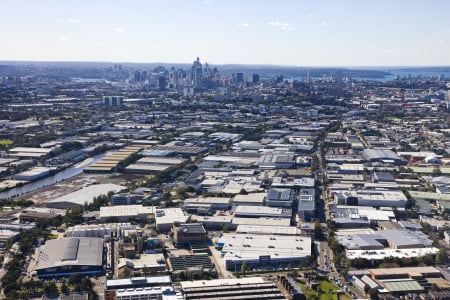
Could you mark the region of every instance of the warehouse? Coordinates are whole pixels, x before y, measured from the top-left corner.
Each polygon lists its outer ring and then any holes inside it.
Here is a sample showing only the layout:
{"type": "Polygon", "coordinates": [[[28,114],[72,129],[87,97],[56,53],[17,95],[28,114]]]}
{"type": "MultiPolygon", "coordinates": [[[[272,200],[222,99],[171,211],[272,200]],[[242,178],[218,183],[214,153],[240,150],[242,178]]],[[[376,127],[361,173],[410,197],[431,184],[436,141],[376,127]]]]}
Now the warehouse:
{"type": "Polygon", "coordinates": [[[311,255],[311,238],[300,236],[295,237],[287,235],[266,235],[250,234],[228,233],[224,233],[217,242],[217,246],[221,251],[221,256],[225,263],[227,270],[234,271],[240,271],[243,263],[246,263],[248,267],[256,269],[268,269],[272,270],[276,269],[285,268],[289,266],[296,266],[305,261],[307,256],[311,255]]]}
{"type": "Polygon", "coordinates": [[[353,205],[365,206],[374,207],[393,207],[404,208],[406,204],[407,199],[403,192],[399,190],[361,190],[357,191],[353,190],[349,190],[345,191],[336,191],[333,195],[334,199],[334,203],[338,204],[353,205]]]}
{"type": "Polygon", "coordinates": [[[191,221],[195,222],[202,223],[205,228],[208,229],[212,229],[221,230],[225,228],[231,229],[233,227],[231,221],[232,223],[232,217],[230,216],[193,216],[191,221]]]}
{"type": "MultiPolygon", "coordinates": [[[[104,299],[116,299],[117,294],[121,297],[120,299],[130,299],[130,295],[134,295],[132,291],[145,291],[145,289],[151,288],[151,291],[147,290],[146,296],[149,294],[157,294],[154,296],[160,297],[161,295],[157,292],[159,291],[168,289],[172,289],[172,281],[170,275],[162,275],[164,276],[141,277],[137,277],[118,279],[107,279],[105,283],[105,290],[104,299]],[[122,297],[128,290],[127,298],[122,298],[122,297]]],[[[142,294],[138,294],[139,299],[147,299],[149,298],[144,298],[142,294]]],[[[153,298],[156,299],[161,299],[159,298],[153,298]]]]}
{"type": "Polygon", "coordinates": [[[115,233],[118,238],[122,238],[124,231],[129,230],[136,230],[136,225],[132,225],[131,223],[111,223],[107,224],[103,224],[81,225],[76,225],[72,227],[68,227],[66,231],[67,237],[99,237],[103,238],[107,236],[111,236],[111,233],[115,233]]]}
{"type": "Polygon", "coordinates": [[[403,159],[394,152],[390,150],[365,149],[361,154],[361,155],[365,160],[373,163],[376,162],[392,164],[398,165],[403,164],[405,163],[403,159]]]}
{"type": "Polygon", "coordinates": [[[283,226],[285,227],[290,226],[290,218],[283,218],[261,217],[257,218],[253,217],[249,218],[241,217],[234,217],[232,220],[232,228],[234,228],[240,225],[250,225],[271,226],[283,226]]]}
{"type": "Polygon", "coordinates": [[[260,168],[269,169],[276,169],[285,168],[287,169],[293,167],[295,163],[294,158],[295,157],[293,152],[281,151],[272,151],[274,152],[269,152],[262,155],[260,159],[258,164],[260,168]]]}
{"type": "Polygon", "coordinates": [[[15,175],[14,178],[17,180],[30,181],[34,181],[45,177],[50,175],[52,170],[52,169],[44,167],[37,167],[20,173],[15,175]]]}
{"type": "Polygon", "coordinates": [[[210,299],[239,299],[243,300],[252,299],[268,299],[286,299],[273,281],[264,281],[262,277],[244,277],[246,278],[232,279],[222,279],[191,281],[183,281],[180,283],[185,299],[193,300],[210,299]]]}
{"type": "Polygon", "coordinates": [[[260,206],[247,206],[241,205],[235,207],[234,210],[235,217],[248,217],[257,218],[262,217],[285,218],[291,218],[292,214],[292,209],[274,207],[260,206]]]}
{"type": "Polygon", "coordinates": [[[127,222],[132,220],[136,220],[142,222],[147,222],[148,217],[154,213],[154,207],[145,207],[141,205],[118,205],[114,206],[110,206],[102,207],[100,209],[99,222],[107,222],[113,220],[116,222],[127,222]]]}
{"type": "Polygon", "coordinates": [[[102,238],[65,238],[63,239],[56,239],[48,240],[40,249],[40,253],[37,261],[35,270],[39,278],[47,278],[66,277],[78,272],[84,276],[92,276],[104,273],[103,265],[105,256],[102,238]]]}
{"type": "Polygon", "coordinates": [[[186,161],[186,159],[182,158],[176,158],[156,157],[144,157],[135,162],[138,164],[151,164],[170,165],[177,165],[182,163],[186,161]]]}
{"type": "Polygon", "coordinates": [[[79,190],[65,195],[53,200],[49,201],[46,206],[53,208],[60,208],[64,209],[76,207],[81,209],[86,203],[88,204],[92,203],[94,198],[102,195],[106,195],[110,192],[118,193],[122,190],[126,189],[126,187],[118,185],[112,184],[97,184],[82,188],[79,190]]]}
{"type": "Polygon", "coordinates": [[[294,200],[294,191],[291,189],[272,188],[268,192],[266,198],[266,205],[270,207],[281,207],[292,208],[292,204],[294,200]]]}
{"type": "Polygon", "coordinates": [[[24,147],[16,147],[9,150],[9,156],[14,158],[18,158],[31,159],[31,158],[38,159],[44,157],[50,153],[52,151],[57,150],[57,148],[44,148],[24,147]]]}
{"type": "Polygon", "coordinates": [[[246,195],[241,194],[235,195],[232,203],[233,207],[236,206],[242,205],[249,206],[260,206],[264,205],[264,201],[266,196],[266,193],[250,193],[246,195]]]}
{"type": "Polygon", "coordinates": [[[217,210],[227,210],[230,208],[231,198],[227,197],[199,197],[197,198],[191,198],[185,199],[184,203],[184,207],[188,212],[192,212],[199,213],[206,209],[206,212],[217,210]]]}
{"type": "Polygon", "coordinates": [[[174,223],[188,223],[190,217],[186,215],[181,208],[165,208],[163,209],[156,209],[155,214],[155,218],[156,228],[158,232],[168,232],[171,230],[174,223]]]}
{"type": "Polygon", "coordinates": [[[139,174],[146,175],[155,174],[166,170],[171,167],[171,165],[153,164],[131,164],[124,169],[124,173],[133,174],[139,174]]]}
{"type": "Polygon", "coordinates": [[[389,256],[402,258],[403,257],[416,257],[428,255],[433,255],[437,253],[438,249],[432,245],[432,242],[426,235],[419,231],[399,230],[394,229],[392,230],[382,230],[374,232],[369,230],[365,230],[366,233],[360,234],[353,232],[345,232],[337,231],[336,240],[346,248],[346,254],[348,259],[365,258],[371,260],[381,260],[389,256]]]}

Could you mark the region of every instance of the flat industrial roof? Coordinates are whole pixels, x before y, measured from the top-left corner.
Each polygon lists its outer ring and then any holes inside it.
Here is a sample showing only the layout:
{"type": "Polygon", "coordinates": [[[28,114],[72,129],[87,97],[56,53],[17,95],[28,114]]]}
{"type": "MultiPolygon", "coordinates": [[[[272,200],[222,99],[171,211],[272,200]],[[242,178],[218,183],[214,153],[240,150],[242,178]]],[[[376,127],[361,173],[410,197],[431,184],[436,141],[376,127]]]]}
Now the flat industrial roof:
{"type": "Polygon", "coordinates": [[[7,150],[11,153],[12,152],[18,153],[16,152],[31,153],[37,153],[46,154],[52,151],[54,149],[52,148],[47,148],[29,147],[17,147],[7,150]]]}
{"type": "Polygon", "coordinates": [[[174,165],[183,163],[186,159],[180,158],[176,158],[156,157],[143,157],[136,162],[139,164],[159,164],[174,165]]]}
{"type": "Polygon", "coordinates": [[[301,230],[296,227],[292,226],[274,226],[252,225],[238,225],[237,230],[236,228],[236,233],[241,233],[260,234],[264,234],[285,235],[299,235],[301,230]]]}
{"type": "Polygon", "coordinates": [[[185,205],[192,204],[230,204],[231,198],[229,197],[199,197],[195,198],[189,198],[185,199],[185,205]]]}
{"type": "Polygon", "coordinates": [[[273,258],[304,257],[311,255],[311,238],[300,236],[268,235],[247,234],[233,233],[223,233],[219,239],[217,244],[223,245],[222,249],[223,259],[226,260],[259,259],[260,256],[269,255],[273,258]]]}
{"type": "Polygon", "coordinates": [[[182,289],[202,287],[203,287],[226,286],[246,284],[255,284],[264,283],[264,281],[262,277],[241,277],[243,278],[235,279],[236,278],[230,279],[216,279],[208,280],[186,281],[181,281],[180,284],[182,288],[182,289]]]}
{"type": "Polygon", "coordinates": [[[250,193],[246,195],[239,194],[234,196],[233,201],[233,203],[240,203],[238,202],[245,203],[258,203],[262,204],[263,203],[266,196],[266,193],[250,193]]]}
{"type": "Polygon", "coordinates": [[[413,277],[422,276],[422,274],[434,274],[441,273],[438,269],[432,266],[425,266],[421,267],[411,267],[389,268],[383,268],[369,269],[368,271],[372,274],[376,276],[385,276],[387,275],[392,276],[399,275],[408,274],[413,277]]]}
{"type": "Polygon", "coordinates": [[[105,284],[106,288],[110,289],[114,289],[119,288],[123,286],[131,286],[134,284],[144,283],[151,286],[152,285],[156,286],[163,285],[171,285],[172,281],[170,276],[168,275],[164,275],[166,276],[161,276],[141,277],[137,277],[121,279],[107,279],[105,284]]]}
{"type": "Polygon", "coordinates": [[[135,170],[144,171],[163,171],[171,167],[171,165],[153,164],[131,164],[125,168],[126,170],[131,171],[135,170]]]}
{"type": "Polygon", "coordinates": [[[234,217],[232,220],[232,224],[237,225],[252,225],[273,226],[283,226],[287,227],[290,226],[290,219],[288,218],[272,218],[266,217],[254,218],[250,218],[234,217]]]}
{"type": "Polygon", "coordinates": [[[155,208],[151,206],[133,205],[117,205],[115,206],[110,206],[100,207],[100,218],[112,217],[131,216],[136,216],[144,214],[150,214],[154,212],[155,208]]]}
{"type": "Polygon", "coordinates": [[[235,207],[234,214],[237,215],[242,215],[267,216],[288,217],[285,209],[280,208],[276,207],[260,206],[256,206],[240,205],[235,207]]]}
{"type": "Polygon", "coordinates": [[[383,280],[381,281],[384,287],[391,292],[402,292],[419,291],[423,291],[424,287],[417,282],[416,280],[410,279],[399,279],[395,280],[383,280]]]}
{"type": "Polygon", "coordinates": [[[155,218],[155,222],[157,225],[166,224],[170,224],[176,222],[185,223],[189,220],[189,216],[186,216],[181,208],[165,208],[163,209],[156,209],[155,218]]]}
{"type": "Polygon", "coordinates": [[[46,242],[41,248],[40,254],[37,261],[36,270],[51,268],[68,265],[98,266],[102,265],[103,251],[103,238],[92,238],[78,237],[76,238],[70,238],[47,240],[46,242]]]}
{"type": "Polygon", "coordinates": [[[93,198],[102,195],[106,195],[109,191],[118,192],[126,188],[126,187],[118,185],[112,184],[97,184],[82,188],[79,190],[65,195],[56,199],[50,201],[47,203],[54,203],[67,202],[77,204],[82,206],[85,202],[89,203],[93,201],[93,198]]]}

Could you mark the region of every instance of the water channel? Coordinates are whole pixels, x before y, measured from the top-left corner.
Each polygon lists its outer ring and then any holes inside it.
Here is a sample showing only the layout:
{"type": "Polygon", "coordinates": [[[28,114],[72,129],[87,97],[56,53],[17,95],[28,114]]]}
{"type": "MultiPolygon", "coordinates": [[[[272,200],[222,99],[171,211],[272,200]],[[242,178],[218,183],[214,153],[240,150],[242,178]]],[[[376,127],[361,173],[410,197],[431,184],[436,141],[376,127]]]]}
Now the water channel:
{"type": "Polygon", "coordinates": [[[0,199],[8,199],[22,195],[56,183],[62,181],[80,174],[84,171],[82,170],[103,158],[105,154],[101,154],[96,156],[88,158],[83,161],[72,166],[56,174],[33,182],[27,183],[19,187],[13,188],[3,192],[0,192],[0,199]]]}

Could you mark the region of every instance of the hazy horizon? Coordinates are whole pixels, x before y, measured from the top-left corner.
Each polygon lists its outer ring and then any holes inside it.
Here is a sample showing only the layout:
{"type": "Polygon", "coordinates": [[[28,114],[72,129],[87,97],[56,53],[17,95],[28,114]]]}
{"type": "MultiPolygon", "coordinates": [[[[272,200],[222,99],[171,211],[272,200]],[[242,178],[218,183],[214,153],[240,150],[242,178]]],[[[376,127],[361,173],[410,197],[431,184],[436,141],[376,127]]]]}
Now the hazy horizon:
{"type": "MultiPolygon", "coordinates": [[[[278,68],[292,68],[309,69],[307,68],[316,69],[371,69],[375,70],[394,69],[415,69],[438,68],[448,68],[450,72],[450,65],[400,65],[384,66],[382,65],[378,66],[374,65],[360,66],[336,65],[323,66],[291,65],[263,64],[235,63],[213,64],[208,62],[209,65],[214,66],[238,66],[278,68]]],[[[154,62],[110,61],[81,61],[74,60],[72,61],[64,60],[0,60],[0,64],[6,64],[10,63],[15,64],[111,64],[134,65],[183,65],[187,67],[191,66],[192,62],[181,63],[177,62],[160,62],[156,61],[154,62]]],[[[203,63],[208,61],[200,61],[203,63]]]]}
{"type": "Polygon", "coordinates": [[[414,67],[450,66],[450,20],[447,16],[450,6],[450,1],[442,0],[422,1],[418,0],[340,1],[325,0],[315,1],[287,0],[283,1],[263,0],[258,1],[216,0],[132,0],[127,2],[99,0],[87,2],[63,0],[42,0],[38,1],[16,0],[5,0],[0,2],[3,23],[8,25],[0,28],[0,59],[7,61],[90,62],[189,64],[199,55],[201,61],[216,65],[264,65],[304,67],[414,67]]]}

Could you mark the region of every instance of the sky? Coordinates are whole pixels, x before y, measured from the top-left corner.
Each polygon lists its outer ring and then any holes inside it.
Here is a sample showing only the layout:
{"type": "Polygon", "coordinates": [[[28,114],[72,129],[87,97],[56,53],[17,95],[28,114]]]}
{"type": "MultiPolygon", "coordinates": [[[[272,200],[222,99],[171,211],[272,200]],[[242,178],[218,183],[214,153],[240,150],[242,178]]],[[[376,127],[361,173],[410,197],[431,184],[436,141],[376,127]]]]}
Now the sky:
{"type": "Polygon", "coordinates": [[[89,61],[191,63],[198,55],[201,61],[212,65],[229,64],[260,64],[306,66],[450,66],[450,1],[445,0],[205,0],[0,0],[1,23],[0,30],[0,60],[49,61],[89,61]]]}

